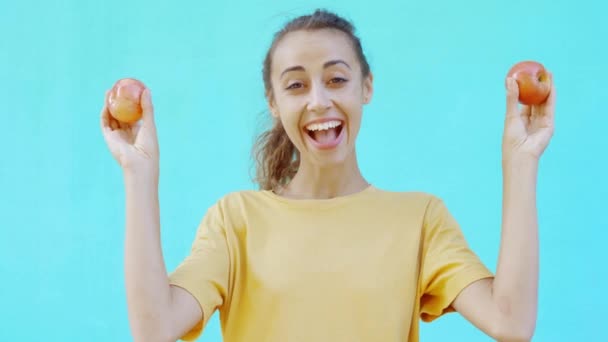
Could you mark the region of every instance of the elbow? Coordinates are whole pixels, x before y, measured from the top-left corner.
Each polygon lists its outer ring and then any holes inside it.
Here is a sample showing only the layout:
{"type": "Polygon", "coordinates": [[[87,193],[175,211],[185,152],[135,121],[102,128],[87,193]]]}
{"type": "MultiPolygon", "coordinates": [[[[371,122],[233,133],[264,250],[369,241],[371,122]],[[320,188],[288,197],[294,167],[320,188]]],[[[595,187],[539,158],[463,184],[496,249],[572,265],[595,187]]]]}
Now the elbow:
{"type": "Polygon", "coordinates": [[[138,342],[174,342],[177,340],[171,337],[170,330],[165,324],[160,324],[156,319],[155,321],[149,320],[141,320],[137,322],[132,322],[131,326],[131,330],[133,341],[138,342]]]}
{"type": "Polygon", "coordinates": [[[169,335],[159,331],[155,330],[155,331],[150,330],[148,331],[133,331],[132,338],[133,336],[133,341],[138,342],[175,342],[176,340],[169,337],[169,335]]]}
{"type": "Polygon", "coordinates": [[[535,328],[535,322],[532,323],[528,322],[522,322],[524,323],[510,324],[498,324],[491,335],[496,340],[502,342],[528,342],[532,340],[534,334],[535,328]]]}
{"type": "Polygon", "coordinates": [[[509,302],[502,302],[495,316],[491,337],[500,342],[528,342],[532,340],[536,327],[537,312],[536,307],[530,307],[520,308],[517,310],[513,310],[509,302]]]}
{"type": "Polygon", "coordinates": [[[527,342],[531,341],[532,337],[532,334],[524,334],[504,333],[506,334],[501,334],[497,336],[493,336],[493,337],[496,341],[503,342],[527,342]]]}

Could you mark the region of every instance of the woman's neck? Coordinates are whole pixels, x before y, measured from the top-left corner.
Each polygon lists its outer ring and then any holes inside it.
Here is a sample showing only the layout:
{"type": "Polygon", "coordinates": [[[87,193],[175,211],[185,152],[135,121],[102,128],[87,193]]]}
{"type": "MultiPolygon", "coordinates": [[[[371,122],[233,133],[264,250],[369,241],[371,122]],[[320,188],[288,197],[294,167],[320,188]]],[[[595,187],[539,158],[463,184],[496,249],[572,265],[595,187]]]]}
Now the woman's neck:
{"type": "Polygon", "coordinates": [[[289,184],[279,190],[278,194],[285,197],[299,199],[327,199],[349,195],[359,192],[367,188],[369,184],[364,178],[361,173],[354,155],[343,163],[334,165],[330,167],[320,167],[302,160],[299,167],[298,171],[289,184]]]}

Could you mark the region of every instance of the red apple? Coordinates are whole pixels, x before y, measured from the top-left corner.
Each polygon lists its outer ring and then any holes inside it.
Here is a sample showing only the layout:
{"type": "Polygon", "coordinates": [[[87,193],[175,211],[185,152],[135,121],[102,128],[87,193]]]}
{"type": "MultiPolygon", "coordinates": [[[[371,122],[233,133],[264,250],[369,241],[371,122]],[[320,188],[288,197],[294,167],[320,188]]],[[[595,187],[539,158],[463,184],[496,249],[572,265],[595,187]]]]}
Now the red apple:
{"type": "Polygon", "coordinates": [[[142,94],[145,88],[144,84],[138,80],[130,78],[125,78],[117,81],[111,90],[107,102],[109,113],[117,120],[126,123],[133,123],[139,120],[142,116],[142,110],[140,100],[142,94]]]}
{"type": "Polygon", "coordinates": [[[548,73],[542,64],[534,61],[523,61],[514,65],[508,72],[507,77],[513,77],[517,82],[519,89],[519,103],[526,105],[539,105],[546,101],[550,92],[551,86],[551,80],[548,73]]]}

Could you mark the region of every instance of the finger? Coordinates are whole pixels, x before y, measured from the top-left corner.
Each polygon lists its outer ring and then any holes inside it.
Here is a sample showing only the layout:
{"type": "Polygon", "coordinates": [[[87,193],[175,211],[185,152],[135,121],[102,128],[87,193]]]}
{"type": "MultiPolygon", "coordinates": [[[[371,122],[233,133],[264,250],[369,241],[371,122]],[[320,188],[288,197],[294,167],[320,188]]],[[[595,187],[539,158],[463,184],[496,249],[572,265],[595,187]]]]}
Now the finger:
{"type": "Polygon", "coordinates": [[[133,136],[136,137],[138,134],[140,130],[142,125],[142,122],[143,121],[139,120],[131,126],[131,131],[133,136]]]}
{"type": "Polygon", "coordinates": [[[506,113],[507,117],[517,117],[519,114],[519,110],[518,106],[519,100],[518,101],[519,96],[519,92],[518,85],[515,79],[510,76],[507,80],[507,94],[506,113]]]}
{"type": "Polygon", "coordinates": [[[126,131],[130,130],[130,124],[125,122],[119,121],[117,120],[118,125],[121,130],[125,130],[126,131]]]}
{"type": "MultiPolygon", "coordinates": [[[[103,130],[108,127],[109,127],[109,117],[108,119],[109,114],[106,101],[104,101],[104,104],[100,112],[100,123],[102,130],[103,130]]],[[[109,92],[108,90],[106,93],[106,99],[109,92]]]]}
{"type": "Polygon", "coordinates": [[[120,143],[120,142],[117,138],[117,136],[118,132],[113,130],[111,126],[112,126],[109,116],[107,114],[107,109],[105,112],[106,114],[103,119],[104,123],[103,127],[102,128],[102,133],[105,141],[108,146],[112,152],[116,145],[120,143]]]}
{"type": "Polygon", "coordinates": [[[102,130],[103,130],[110,127],[110,123],[109,121],[107,108],[104,104],[100,113],[100,125],[102,130]]]}
{"type": "Polygon", "coordinates": [[[532,106],[528,105],[522,105],[521,107],[521,111],[520,111],[522,116],[530,117],[529,116],[531,115],[532,111],[532,106]]]}
{"type": "Polygon", "coordinates": [[[527,125],[530,121],[531,116],[533,112],[533,106],[526,105],[522,105],[521,108],[520,113],[521,117],[527,125]]]}
{"type": "Polygon", "coordinates": [[[118,162],[120,162],[117,156],[121,153],[119,153],[124,143],[122,139],[119,136],[119,132],[115,131],[106,131],[108,132],[104,133],[104,138],[109,149],[111,153],[118,162]]]}
{"type": "Polygon", "coordinates": [[[550,71],[549,74],[551,85],[551,89],[548,97],[542,108],[545,116],[551,120],[553,120],[554,116],[556,97],[557,96],[554,82],[553,75],[550,71]]]}
{"type": "Polygon", "coordinates": [[[112,129],[113,130],[117,130],[119,127],[117,120],[113,119],[114,118],[109,117],[110,122],[110,126],[112,129]]]}
{"type": "Polygon", "coordinates": [[[118,142],[117,135],[118,134],[116,131],[112,131],[110,127],[106,127],[104,130],[103,135],[105,139],[109,146],[111,146],[117,143],[118,142]]]}
{"type": "Polygon", "coordinates": [[[108,112],[106,107],[104,106],[102,110],[101,125],[102,134],[103,134],[106,141],[108,141],[108,137],[113,131],[111,127],[111,125],[108,112]]]}
{"type": "Polygon", "coordinates": [[[143,121],[145,125],[151,128],[155,127],[154,126],[154,110],[151,98],[150,90],[147,87],[143,92],[140,101],[141,100],[143,121]]]}

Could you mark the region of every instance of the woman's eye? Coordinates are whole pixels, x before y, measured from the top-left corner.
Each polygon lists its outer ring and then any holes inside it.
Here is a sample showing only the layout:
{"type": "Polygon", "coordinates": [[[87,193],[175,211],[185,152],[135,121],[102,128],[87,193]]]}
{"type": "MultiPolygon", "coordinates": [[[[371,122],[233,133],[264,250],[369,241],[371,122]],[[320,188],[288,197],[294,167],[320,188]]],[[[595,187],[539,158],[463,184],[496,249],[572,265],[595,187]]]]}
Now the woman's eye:
{"type": "Polygon", "coordinates": [[[294,82],[287,86],[286,90],[298,89],[303,87],[303,84],[300,82],[294,82]]]}
{"type": "Polygon", "coordinates": [[[347,82],[347,79],[340,77],[335,77],[331,79],[330,79],[329,83],[332,84],[342,83],[347,82]]]}

